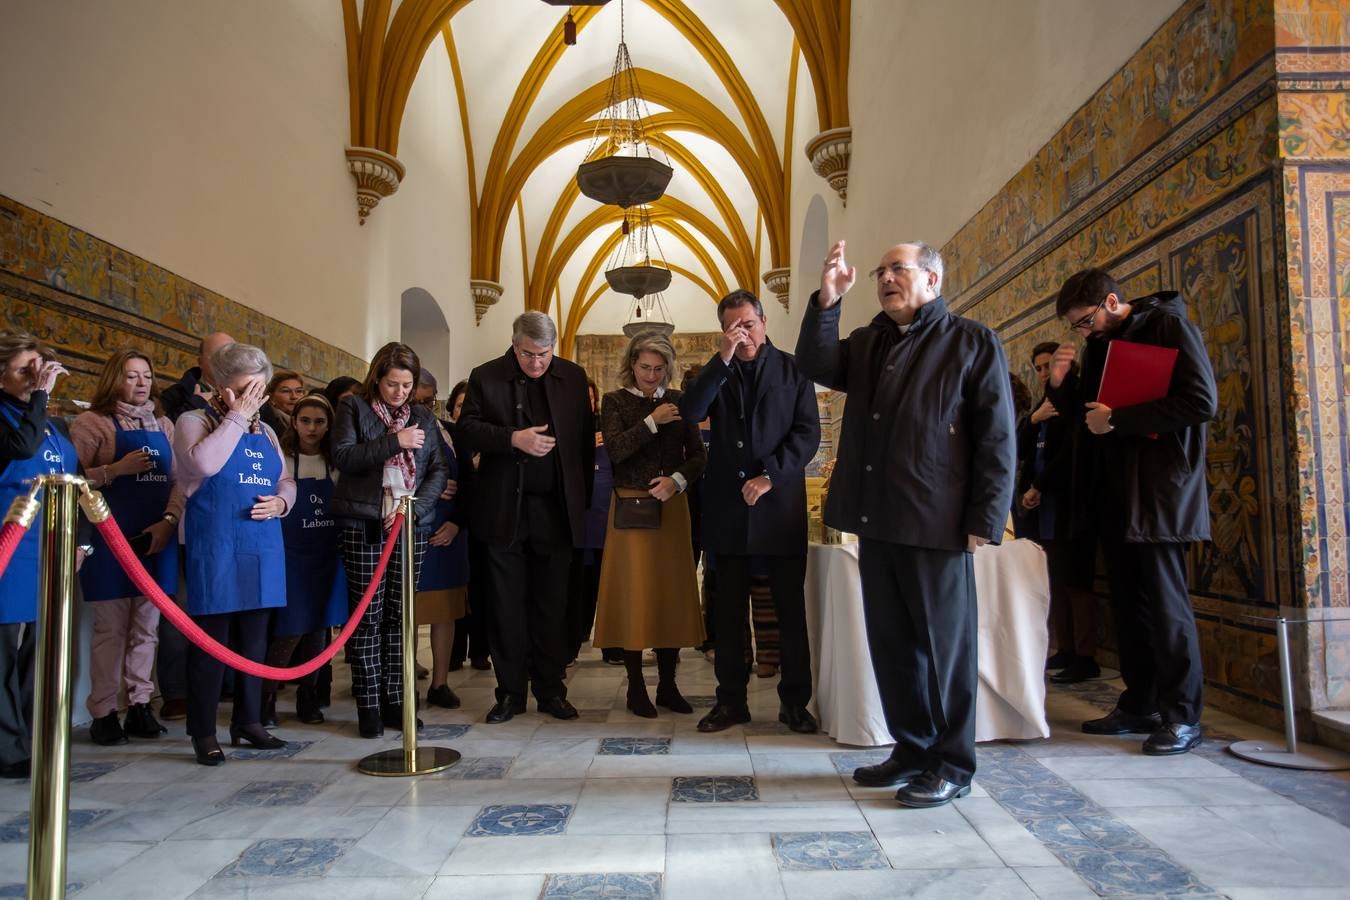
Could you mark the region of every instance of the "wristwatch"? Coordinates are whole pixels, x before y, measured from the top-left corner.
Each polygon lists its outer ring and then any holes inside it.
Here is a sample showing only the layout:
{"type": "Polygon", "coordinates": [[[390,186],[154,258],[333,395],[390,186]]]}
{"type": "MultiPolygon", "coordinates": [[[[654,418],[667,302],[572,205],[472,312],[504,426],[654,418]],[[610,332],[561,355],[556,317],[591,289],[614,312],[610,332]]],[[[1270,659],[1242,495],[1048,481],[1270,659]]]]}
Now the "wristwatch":
{"type": "Polygon", "coordinates": [[[179,521],[179,517],[175,514],[171,512],[167,512],[163,515],[162,519],[172,525],[177,525],[179,521]]]}
{"type": "Polygon", "coordinates": [[[90,544],[82,544],[77,546],[77,550],[82,551],[85,557],[87,558],[93,555],[95,551],[95,547],[90,544]]]}

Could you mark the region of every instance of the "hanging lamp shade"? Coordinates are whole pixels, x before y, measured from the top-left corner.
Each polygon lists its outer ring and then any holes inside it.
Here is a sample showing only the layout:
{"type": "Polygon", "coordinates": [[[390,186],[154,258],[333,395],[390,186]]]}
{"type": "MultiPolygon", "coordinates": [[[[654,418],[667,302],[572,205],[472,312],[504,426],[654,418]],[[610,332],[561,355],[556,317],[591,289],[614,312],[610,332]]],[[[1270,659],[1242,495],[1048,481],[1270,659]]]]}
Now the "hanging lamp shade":
{"type": "Polygon", "coordinates": [[[660,266],[648,264],[644,265],[619,267],[605,271],[605,279],[614,291],[640,299],[648,295],[662,292],[670,286],[672,275],[670,269],[660,266]]]}
{"type": "Polygon", "coordinates": [[[635,298],[627,321],[621,328],[626,337],[632,338],[644,332],[652,332],[669,336],[674,332],[674,325],[669,321],[670,317],[661,294],[658,293],[640,298],[635,298]]]}
{"type": "Polygon", "coordinates": [[[620,39],[609,85],[606,107],[597,119],[586,159],[577,169],[576,184],[584,195],[603,204],[614,205],[625,209],[653,202],[663,196],[673,174],[668,158],[661,160],[652,155],[653,145],[645,133],[644,120],[649,114],[624,37],[624,5],[620,0],[620,39]]]}
{"type": "Polygon", "coordinates": [[[665,263],[658,240],[651,223],[649,207],[641,206],[634,212],[626,213],[623,225],[623,237],[610,260],[605,272],[606,281],[614,291],[640,299],[666,290],[671,283],[672,273],[665,263]]]}

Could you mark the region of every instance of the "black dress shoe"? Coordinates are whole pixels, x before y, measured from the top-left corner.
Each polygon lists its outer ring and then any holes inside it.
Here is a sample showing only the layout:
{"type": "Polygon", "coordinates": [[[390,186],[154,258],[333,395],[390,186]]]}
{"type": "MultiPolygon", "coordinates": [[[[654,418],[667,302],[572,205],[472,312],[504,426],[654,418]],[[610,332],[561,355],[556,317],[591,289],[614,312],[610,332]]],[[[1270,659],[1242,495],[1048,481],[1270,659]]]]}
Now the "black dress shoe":
{"type": "Polygon", "coordinates": [[[31,759],[26,759],[15,763],[5,764],[0,764],[0,778],[13,779],[28,779],[31,774],[31,759]]]}
{"type": "Polygon", "coordinates": [[[1143,744],[1143,752],[1148,755],[1178,755],[1189,751],[1200,744],[1202,740],[1202,731],[1199,724],[1169,723],[1154,731],[1143,744]]]}
{"type": "Polygon", "coordinates": [[[707,715],[700,720],[697,726],[698,732],[709,733],[719,732],[738,724],[750,723],[751,718],[748,708],[744,706],[734,706],[718,703],[707,715]]]}
{"type": "Polygon", "coordinates": [[[1059,684],[1070,684],[1095,679],[1101,677],[1101,669],[1094,659],[1090,657],[1078,657],[1066,667],[1050,676],[1050,681],[1059,684]]]}
{"type": "Polygon", "coordinates": [[[784,704],[780,704],[779,721],[787,725],[791,731],[803,734],[814,734],[818,732],[819,728],[817,721],[805,706],[791,706],[784,704]]]}
{"type": "Polygon", "coordinates": [[[381,737],[384,733],[384,725],[379,710],[372,708],[358,708],[358,725],[360,736],[369,739],[381,737]]]}
{"type": "Polygon", "coordinates": [[[924,771],[897,791],[895,799],[903,806],[922,809],[942,806],[954,799],[966,796],[971,792],[970,786],[950,782],[930,771],[924,771]]]}
{"type": "Polygon", "coordinates": [[[462,704],[460,699],[447,684],[428,689],[427,698],[428,704],[451,710],[460,708],[462,704]]]}
{"type": "Polygon", "coordinates": [[[579,717],[579,713],[575,707],[563,697],[556,697],[545,700],[537,700],[537,710],[541,713],[545,713],[557,719],[564,720],[571,720],[579,717]]]}
{"type": "Polygon", "coordinates": [[[209,737],[195,737],[191,739],[196,761],[201,765],[214,767],[224,763],[226,758],[215,736],[209,737]]]}
{"type": "Polygon", "coordinates": [[[514,704],[509,700],[499,700],[488,712],[485,718],[485,722],[489,724],[501,724],[509,721],[514,717],[516,713],[514,704]]]}
{"type": "Polygon", "coordinates": [[[1107,716],[1083,722],[1080,729],[1085,733],[1099,735],[1151,734],[1162,726],[1160,714],[1155,713],[1148,715],[1137,715],[1121,709],[1117,706],[1107,716]]]}
{"type": "Polygon", "coordinates": [[[140,738],[155,739],[161,735],[167,733],[167,729],[156,719],[148,702],[130,705],[125,719],[124,730],[128,736],[140,738]]]}
{"type": "Polygon", "coordinates": [[[902,760],[893,757],[878,764],[859,767],[853,771],[853,780],[860,785],[868,787],[888,787],[906,785],[925,770],[921,767],[909,764],[902,760]]]}
{"type": "Polygon", "coordinates": [[[285,741],[272,735],[260,724],[244,726],[239,726],[232,724],[229,732],[232,746],[237,746],[242,742],[247,744],[257,749],[279,749],[287,746],[285,741]]]}
{"type": "Polygon", "coordinates": [[[114,710],[104,716],[94,719],[90,725],[90,737],[97,744],[104,746],[124,745],[128,743],[128,738],[119,721],[117,712],[114,710]]]}
{"type": "MultiPolygon", "coordinates": [[[[381,709],[381,718],[385,727],[395,730],[402,731],[403,727],[403,703],[383,705],[381,709]]],[[[416,717],[416,728],[421,730],[424,726],[424,721],[416,717]]]]}
{"type": "Polygon", "coordinates": [[[1074,661],[1075,655],[1066,651],[1058,651],[1046,660],[1045,667],[1047,671],[1061,669],[1066,667],[1074,661]]]}

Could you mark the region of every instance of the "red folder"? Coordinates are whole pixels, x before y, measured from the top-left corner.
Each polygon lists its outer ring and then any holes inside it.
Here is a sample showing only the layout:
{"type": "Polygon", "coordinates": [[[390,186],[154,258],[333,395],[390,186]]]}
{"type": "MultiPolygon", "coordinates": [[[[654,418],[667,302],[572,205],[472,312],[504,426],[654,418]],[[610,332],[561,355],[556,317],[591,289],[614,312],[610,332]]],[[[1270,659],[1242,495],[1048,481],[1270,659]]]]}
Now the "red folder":
{"type": "Polygon", "coordinates": [[[1167,397],[1173,370],[1179,351],[1175,348],[1118,340],[1109,343],[1097,401],[1112,409],[1122,409],[1167,397]]]}

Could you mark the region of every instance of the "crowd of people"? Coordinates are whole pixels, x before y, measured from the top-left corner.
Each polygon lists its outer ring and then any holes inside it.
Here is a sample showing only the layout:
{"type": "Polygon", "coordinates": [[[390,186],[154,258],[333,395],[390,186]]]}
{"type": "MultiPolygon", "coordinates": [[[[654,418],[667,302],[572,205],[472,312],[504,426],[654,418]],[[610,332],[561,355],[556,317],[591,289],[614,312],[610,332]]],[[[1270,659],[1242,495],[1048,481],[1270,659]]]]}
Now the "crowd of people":
{"type": "MultiPolygon", "coordinates": [[[[633,336],[617,367],[620,389],[603,395],[577,364],[555,356],[556,325],[540,311],[519,315],[506,353],[479,366],[440,403],[437,383],[408,345],[390,342],[375,354],[363,379],[343,377],[308,393],[300,373],[275,370],[263,350],[218,333],[202,338],[198,364],[161,393],[150,357],[130,349],[108,359],[87,409],[69,422],[48,415],[48,398],[63,370],[52,350],[30,334],[0,333],[0,503],[7,505],[36,474],[77,471],[102,493],[145,568],[206,633],[250,659],[280,667],[318,655],[369,587],[373,597],[347,647],[359,734],[370,739],[403,727],[402,556],[395,552],[378,585],[370,587],[402,499],[412,497],[417,622],[432,629],[428,705],[459,708],[448,674],[466,663],[496,672],[492,725],[522,714],[532,693],[539,713],[574,720],[565,674],[587,640],[628,673],[626,708],[639,717],[693,713],[677,682],[681,648],[707,649],[717,672],[717,701],[696,727],[711,733],[749,722],[749,606],[758,589],[775,620],[780,721],[799,734],[816,732],[804,597],[807,545],[806,467],[821,441],[814,382],[849,394],[824,521],[858,535],[867,638],[886,722],[896,742],[888,760],[853,773],[860,784],[897,786],[900,804],[931,808],[966,794],[975,769],[976,621],[973,552],[1002,538],[1009,515],[1047,550],[1061,681],[1098,675],[1090,588],[1099,547],[1110,585],[1125,690],[1112,714],[1083,724],[1090,734],[1146,733],[1145,753],[1182,754],[1200,741],[1201,669],[1185,578],[1185,546],[1209,536],[1204,474],[1205,421],[1214,413],[1214,381],[1200,336],[1174,292],[1128,302],[1107,272],[1089,269],[1067,280],[1056,308],[1087,345],[1041,343],[1031,353],[1045,396],[1017,424],[1004,349],[991,329],[950,312],[941,294],[942,256],[922,241],[896,245],[872,272],[881,309],[870,323],[839,338],[840,302],[856,280],[842,241],[833,246],[803,319],[795,356],[773,346],[760,300],[740,289],[718,303],[719,350],[672,388],[678,361],[669,338],[653,330],[633,336]],[[1179,357],[1167,397],[1116,411],[1094,402],[1108,344],[1117,338],[1175,348],[1179,357]],[[653,698],[641,673],[645,651],[653,650],[659,678],[653,698]]],[[[280,684],[234,672],[177,633],[123,573],[99,538],[83,530],[77,557],[84,600],[94,606],[88,705],[91,740],[104,745],[159,737],[163,719],[185,718],[198,763],[220,765],[216,707],[231,698],[230,742],[276,749],[280,684]],[[163,701],[157,717],[150,704],[157,683],[163,701]]],[[[29,774],[37,537],[29,532],[0,582],[0,776],[29,774]]],[[[331,699],[331,665],[296,682],[295,718],[319,724],[331,699]]]]}

